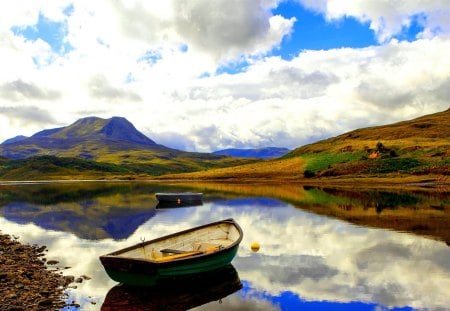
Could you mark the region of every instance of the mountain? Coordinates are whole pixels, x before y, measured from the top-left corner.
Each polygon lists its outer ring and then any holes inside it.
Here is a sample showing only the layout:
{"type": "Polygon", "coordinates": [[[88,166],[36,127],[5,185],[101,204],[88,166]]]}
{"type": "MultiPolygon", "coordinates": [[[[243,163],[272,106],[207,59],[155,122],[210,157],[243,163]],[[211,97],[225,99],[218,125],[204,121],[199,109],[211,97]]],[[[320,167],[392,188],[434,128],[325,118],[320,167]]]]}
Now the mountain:
{"type": "Polygon", "coordinates": [[[103,119],[95,117],[88,117],[79,120],[69,126],[65,127],[43,130],[29,137],[15,138],[8,140],[0,146],[0,151],[3,156],[14,159],[26,158],[31,156],[44,155],[71,156],[86,159],[93,159],[97,158],[97,154],[96,150],[102,146],[109,146],[109,149],[122,150],[145,148],[165,149],[163,146],[159,146],[153,141],[141,133],[125,118],[115,117],[108,119],[103,119]]]}
{"type": "Polygon", "coordinates": [[[44,130],[33,135],[32,138],[38,138],[61,139],[68,140],[72,139],[77,141],[82,140],[103,140],[120,141],[133,144],[151,146],[155,146],[156,143],[141,133],[127,120],[121,117],[113,117],[109,119],[103,119],[96,117],[88,117],[79,120],[67,127],[57,128],[56,129],[44,130]]]}
{"type": "MultiPolygon", "coordinates": [[[[19,139],[15,138],[8,140],[0,146],[0,155],[12,159],[21,159],[33,156],[50,155],[103,161],[105,157],[109,158],[104,162],[121,163],[120,154],[117,159],[111,159],[111,155],[123,152],[142,151],[151,151],[155,154],[167,156],[167,154],[178,155],[183,151],[168,148],[157,144],[152,140],[140,132],[127,119],[120,117],[115,117],[108,119],[104,119],[96,117],[89,117],[78,120],[70,126],[43,130],[29,137],[19,139]]],[[[125,154],[123,158],[127,158],[125,154]]]]}
{"type": "Polygon", "coordinates": [[[286,148],[268,147],[263,148],[253,149],[237,149],[233,148],[220,150],[213,152],[213,154],[220,155],[230,156],[234,157],[251,158],[259,158],[263,159],[276,158],[280,157],[288,153],[290,150],[286,148]]]}
{"type": "MultiPolygon", "coordinates": [[[[69,162],[71,170],[68,172],[69,176],[75,167],[104,172],[104,163],[117,165],[121,167],[106,168],[106,172],[111,171],[136,174],[140,173],[158,175],[170,172],[184,172],[202,170],[213,167],[222,167],[245,163],[253,160],[236,159],[223,156],[204,153],[186,152],[166,147],[158,144],[140,132],[126,118],[116,117],[105,119],[94,117],[88,117],[79,120],[69,126],[43,130],[29,137],[6,143],[0,144],[0,155],[11,160],[30,159],[24,162],[8,162],[8,166],[4,168],[3,174],[10,173],[13,179],[18,166],[26,166],[35,167],[36,162],[41,163],[45,168],[53,167],[52,171],[62,175],[61,169],[69,162]],[[101,162],[99,165],[89,162],[81,164],[77,160],[75,166],[73,159],[101,162]],[[64,162],[51,157],[68,158],[64,162]],[[33,158],[47,156],[39,160],[33,158]]],[[[18,176],[26,172],[21,172],[18,176]]]]}

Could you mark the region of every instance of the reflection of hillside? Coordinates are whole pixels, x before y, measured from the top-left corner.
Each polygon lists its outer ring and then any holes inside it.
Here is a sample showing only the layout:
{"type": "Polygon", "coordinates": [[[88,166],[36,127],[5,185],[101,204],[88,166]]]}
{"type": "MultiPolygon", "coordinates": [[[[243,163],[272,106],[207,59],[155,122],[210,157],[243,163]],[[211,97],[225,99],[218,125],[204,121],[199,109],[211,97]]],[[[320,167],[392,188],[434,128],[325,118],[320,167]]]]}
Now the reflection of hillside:
{"type": "Polygon", "coordinates": [[[247,197],[268,197],[282,200],[286,202],[295,202],[301,199],[305,194],[304,188],[296,184],[265,184],[221,183],[194,183],[189,186],[199,192],[200,191],[207,193],[206,200],[209,197],[228,199],[247,197]]]}
{"type": "Polygon", "coordinates": [[[308,209],[320,214],[339,218],[360,225],[381,228],[393,229],[397,231],[410,232],[443,240],[450,245],[450,194],[414,191],[410,192],[399,190],[386,191],[368,190],[354,190],[326,189],[320,190],[316,188],[310,190],[308,205],[300,204],[299,207],[308,209]],[[318,197],[321,204],[314,204],[318,197]]]}
{"type": "Polygon", "coordinates": [[[17,223],[34,223],[42,228],[59,231],[71,232],[83,239],[101,239],[106,238],[123,239],[128,237],[141,225],[155,215],[156,200],[152,194],[154,187],[148,184],[134,184],[130,183],[124,184],[115,183],[111,184],[99,183],[74,183],[72,184],[55,184],[12,186],[2,188],[2,206],[0,210],[0,215],[17,223]]]}
{"type": "Polygon", "coordinates": [[[104,206],[99,204],[98,200],[90,200],[77,203],[62,203],[55,205],[33,205],[26,203],[11,203],[0,209],[0,215],[6,219],[22,224],[27,223],[33,223],[45,229],[68,232],[71,232],[80,238],[87,239],[101,239],[106,238],[123,239],[129,236],[141,225],[155,215],[155,210],[152,206],[152,202],[148,200],[139,207],[127,205],[118,204],[104,206]]]}
{"type": "Polygon", "coordinates": [[[117,182],[113,183],[97,182],[75,182],[73,183],[56,183],[34,184],[8,185],[0,185],[0,206],[13,202],[25,202],[37,204],[56,204],[62,202],[76,202],[90,198],[107,197],[123,194],[132,193],[149,194],[167,188],[162,185],[146,183],[131,183],[117,182]]]}
{"type": "Polygon", "coordinates": [[[376,189],[341,189],[309,187],[293,184],[260,184],[256,185],[246,184],[238,184],[196,183],[191,186],[218,197],[232,198],[250,196],[256,197],[260,196],[276,198],[292,204],[299,208],[319,214],[337,218],[359,225],[410,232],[443,240],[450,244],[450,196],[449,192],[415,191],[409,191],[396,189],[380,191],[376,189]]]}

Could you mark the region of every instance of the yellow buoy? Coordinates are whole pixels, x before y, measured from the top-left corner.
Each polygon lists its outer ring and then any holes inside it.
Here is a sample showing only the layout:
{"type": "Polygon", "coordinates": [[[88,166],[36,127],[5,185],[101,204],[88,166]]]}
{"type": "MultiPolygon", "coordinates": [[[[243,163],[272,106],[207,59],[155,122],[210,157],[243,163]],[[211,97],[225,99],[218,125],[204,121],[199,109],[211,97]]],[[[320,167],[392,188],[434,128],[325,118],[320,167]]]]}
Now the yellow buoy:
{"type": "Polygon", "coordinates": [[[260,248],[260,247],[259,243],[255,242],[254,241],[251,245],[251,250],[255,252],[257,252],[260,248]]]}

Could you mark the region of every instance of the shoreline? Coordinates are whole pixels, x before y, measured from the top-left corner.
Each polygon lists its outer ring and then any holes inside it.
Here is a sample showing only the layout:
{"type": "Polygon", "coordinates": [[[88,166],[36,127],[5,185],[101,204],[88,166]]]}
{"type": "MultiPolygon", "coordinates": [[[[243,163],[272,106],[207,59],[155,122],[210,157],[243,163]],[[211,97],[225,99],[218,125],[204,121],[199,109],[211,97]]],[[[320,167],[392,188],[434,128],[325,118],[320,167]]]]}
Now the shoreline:
{"type": "Polygon", "coordinates": [[[41,184],[56,184],[79,183],[119,183],[123,182],[168,183],[234,183],[238,184],[251,182],[257,184],[296,184],[305,186],[324,187],[332,187],[345,188],[349,187],[364,188],[412,188],[433,191],[450,186],[450,178],[445,175],[422,175],[420,176],[409,175],[401,177],[385,176],[355,177],[348,176],[344,177],[316,178],[307,179],[303,178],[280,178],[270,176],[266,177],[235,177],[231,176],[223,177],[201,177],[193,178],[189,176],[166,176],[155,176],[151,178],[120,179],[116,178],[110,179],[105,178],[99,179],[54,179],[32,180],[0,180],[0,186],[28,185],[41,184]]]}
{"type": "Polygon", "coordinates": [[[0,310],[54,310],[61,309],[67,306],[78,307],[75,301],[69,304],[64,300],[68,298],[64,292],[74,280],[74,276],[66,276],[57,270],[49,270],[46,258],[46,246],[30,245],[19,242],[17,237],[5,233],[0,230],[0,296],[2,299],[0,310]]]}

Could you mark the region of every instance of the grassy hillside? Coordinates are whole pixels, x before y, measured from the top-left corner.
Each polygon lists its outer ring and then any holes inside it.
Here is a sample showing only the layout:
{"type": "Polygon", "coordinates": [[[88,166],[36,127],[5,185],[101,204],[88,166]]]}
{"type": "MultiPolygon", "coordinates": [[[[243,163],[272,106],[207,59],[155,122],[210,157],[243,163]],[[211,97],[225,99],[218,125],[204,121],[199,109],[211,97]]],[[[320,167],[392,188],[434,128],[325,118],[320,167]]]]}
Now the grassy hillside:
{"type": "Polygon", "coordinates": [[[133,163],[120,165],[111,163],[94,161],[68,157],[41,156],[24,159],[12,160],[0,158],[0,180],[37,180],[48,179],[52,180],[61,179],[134,179],[138,178],[143,179],[164,174],[179,172],[186,172],[215,167],[222,165],[232,165],[241,161],[248,161],[239,159],[225,158],[221,161],[205,161],[201,163],[187,160],[183,163],[168,160],[166,163],[152,164],[145,164],[133,163]]]}
{"type": "MultiPolygon", "coordinates": [[[[328,178],[392,178],[414,176],[410,181],[418,181],[424,176],[445,176],[450,175],[450,110],[425,116],[416,119],[383,126],[360,129],[295,149],[281,159],[270,160],[242,166],[209,171],[167,176],[169,178],[223,179],[242,178],[291,179],[306,179],[311,181],[319,177],[328,178]]],[[[438,181],[446,181],[446,177],[440,177],[438,181]]]]}
{"type": "Polygon", "coordinates": [[[416,119],[383,126],[373,127],[355,130],[336,137],[298,148],[291,152],[285,157],[302,157],[306,163],[304,169],[306,177],[325,176],[360,175],[375,175],[392,173],[421,175],[428,174],[439,174],[448,175],[450,162],[450,110],[425,116],[416,119]]]}

